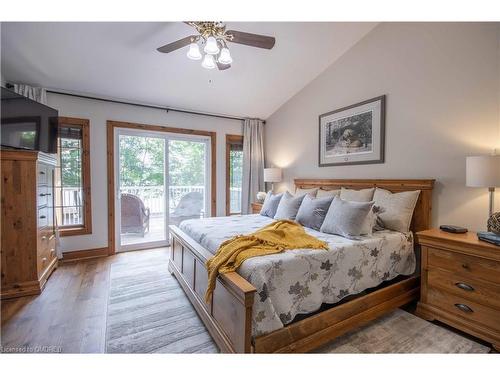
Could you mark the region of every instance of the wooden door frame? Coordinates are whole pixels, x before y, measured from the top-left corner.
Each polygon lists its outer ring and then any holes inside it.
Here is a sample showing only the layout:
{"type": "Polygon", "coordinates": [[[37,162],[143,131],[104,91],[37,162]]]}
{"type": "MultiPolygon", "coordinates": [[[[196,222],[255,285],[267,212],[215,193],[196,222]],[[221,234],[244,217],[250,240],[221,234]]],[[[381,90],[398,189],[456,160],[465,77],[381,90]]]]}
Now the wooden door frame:
{"type": "Polygon", "coordinates": [[[115,222],[115,181],[114,158],[115,153],[114,142],[114,132],[116,128],[141,130],[179,134],[196,135],[210,137],[211,167],[211,215],[216,216],[216,162],[216,132],[189,129],[177,128],[167,126],[143,124],[119,121],[107,120],[107,168],[108,190],[108,255],[112,255],[116,253],[115,222]]]}
{"type": "Polygon", "coordinates": [[[226,185],[225,190],[226,188],[226,198],[225,211],[227,216],[231,215],[230,210],[230,145],[232,144],[243,143],[243,136],[241,135],[226,134],[225,151],[226,167],[225,171],[226,171],[225,175],[226,185]]]}

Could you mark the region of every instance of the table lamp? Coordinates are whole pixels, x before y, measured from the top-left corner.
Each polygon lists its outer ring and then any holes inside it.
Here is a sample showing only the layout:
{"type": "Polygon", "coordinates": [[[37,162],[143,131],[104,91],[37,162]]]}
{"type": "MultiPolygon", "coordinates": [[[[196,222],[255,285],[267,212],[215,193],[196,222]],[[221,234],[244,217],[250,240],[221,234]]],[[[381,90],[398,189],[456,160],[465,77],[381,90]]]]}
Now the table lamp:
{"type": "Polygon", "coordinates": [[[277,182],[281,182],[282,180],[282,170],[279,168],[264,168],[264,182],[272,182],[271,189],[274,193],[274,183],[277,182]]]}
{"type": "Polygon", "coordinates": [[[495,187],[500,187],[500,155],[485,155],[483,156],[470,156],[466,158],[466,186],[471,187],[479,187],[488,188],[489,192],[489,216],[493,215],[494,207],[494,199],[495,187]]]}

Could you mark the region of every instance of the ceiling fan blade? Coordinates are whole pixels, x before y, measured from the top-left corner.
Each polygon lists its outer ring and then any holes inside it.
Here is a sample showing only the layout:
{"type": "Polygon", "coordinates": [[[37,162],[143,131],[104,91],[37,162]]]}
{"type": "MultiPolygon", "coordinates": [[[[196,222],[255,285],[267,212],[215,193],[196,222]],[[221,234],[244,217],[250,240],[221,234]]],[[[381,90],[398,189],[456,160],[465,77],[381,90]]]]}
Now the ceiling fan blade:
{"type": "Polygon", "coordinates": [[[230,68],[231,66],[231,64],[222,64],[218,62],[216,62],[218,69],[219,70],[226,70],[230,68]]]}
{"type": "Polygon", "coordinates": [[[275,46],[275,38],[273,37],[255,34],[237,31],[229,30],[225,33],[228,34],[233,35],[233,39],[230,41],[232,42],[260,48],[271,49],[275,46]]]}
{"type": "Polygon", "coordinates": [[[181,39],[163,46],[156,49],[160,52],[165,53],[169,53],[176,50],[186,46],[190,44],[192,39],[193,40],[197,37],[193,35],[181,39]]]}

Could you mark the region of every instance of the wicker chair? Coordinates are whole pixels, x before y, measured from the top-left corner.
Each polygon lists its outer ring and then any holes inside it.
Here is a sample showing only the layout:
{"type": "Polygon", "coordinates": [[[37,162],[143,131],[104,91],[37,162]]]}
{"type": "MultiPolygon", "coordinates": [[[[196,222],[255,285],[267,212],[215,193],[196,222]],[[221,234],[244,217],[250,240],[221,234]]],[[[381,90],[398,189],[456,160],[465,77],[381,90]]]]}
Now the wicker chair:
{"type": "Polygon", "coordinates": [[[130,194],[124,193],[121,196],[121,233],[137,233],[144,237],[145,233],[149,231],[150,209],[145,207],[143,201],[138,196],[130,194]]]}

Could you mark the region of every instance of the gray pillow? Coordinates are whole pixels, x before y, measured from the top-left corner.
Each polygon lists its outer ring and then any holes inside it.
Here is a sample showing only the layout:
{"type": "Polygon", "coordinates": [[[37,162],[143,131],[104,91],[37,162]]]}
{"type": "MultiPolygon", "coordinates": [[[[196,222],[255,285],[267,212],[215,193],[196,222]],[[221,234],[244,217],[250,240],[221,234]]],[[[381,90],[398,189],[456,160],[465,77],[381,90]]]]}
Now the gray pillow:
{"type": "Polygon", "coordinates": [[[371,188],[358,190],[343,188],[344,187],[341,188],[340,197],[341,199],[349,201],[362,202],[368,202],[372,201],[374,193],[375,188],[371,188]]]}
{"type": "Polygon", "coordinates": [[[279,220],[294,220],[296,217],[298,211],[303,199],[304,199],[305,195],[299,196],[298,197],[294,196],[287,191],[284,194],[280,201],[275,214],[274,219],[279,220]]]}
{"type": "Polygon", "coordinates": [[[267,194],[260,212],[260,215],[270,217],[270,218],[274,218],[277,209],[281,199],[283,195],[282,193],[278,194],[274,194],[271,190],[267,194]]]}
{"type": "Polygon", "coordinates": [[[420,190],[393,193],[384,189],[376,188],[374,195],[375,204],[378,208],[378,212],[377,229],[381,229],[380,227],[400,232],[409,232],[411,221],[413,214],[420,192],[420,190]]]}
{"type": "Polygon", "coordinates": [[[320,229],[321,232],[340,235],[344,237],[354,239],[359,236],[368,234],[370,233],[362,233],[367,231],[366,221],[367,217],[372,209],[374,202],[360,202],[346,201],[338,197],[335,197],[327,213],[324,221],[320,229]]]}
{"type": "Polygon", "coordinates": [[[320,198],[314,198],[308,195],[306,195],[303,200],[297,213],[296,217],[296,221],[300,224],[306,227],[319,231],[328,210],[334,197],[333,196],[320,198]]]}

